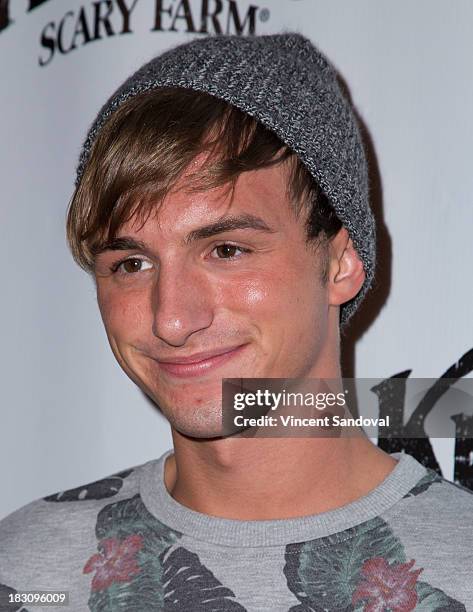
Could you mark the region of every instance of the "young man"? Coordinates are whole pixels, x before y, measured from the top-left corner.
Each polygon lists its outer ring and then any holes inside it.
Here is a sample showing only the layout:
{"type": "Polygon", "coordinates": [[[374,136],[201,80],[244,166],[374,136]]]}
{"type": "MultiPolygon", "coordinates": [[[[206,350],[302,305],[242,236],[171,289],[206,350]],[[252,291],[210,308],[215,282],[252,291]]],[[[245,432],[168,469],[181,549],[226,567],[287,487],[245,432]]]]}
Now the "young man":
{"type": "Polygon", "coordinates": [[[171,425],[174,449],[155,460],[85,486],[48,496],[16,511],[0,523],[0,578],[4,609],[20,609],[23,590],[67,590],[72,610],[299,611],[348,611],[473,610],[472,493],[441,478],[405,453],[385,454],[360,431],[342,436],[249,438],[222,434],[222,378],[340,379],[340,328],[346,325],[374,280],[375,228],[369,205],[366,160],[353,110],[340,91],[333,69],[309,41],[296,32],[270,36],[201,38],[163,53],[130,77],[101,109],[82,150],[76,185],[68,216],[68,237],[75,260],[94,276],[100,310],[112,351],[126,374],[156,403],[171,425]]]}

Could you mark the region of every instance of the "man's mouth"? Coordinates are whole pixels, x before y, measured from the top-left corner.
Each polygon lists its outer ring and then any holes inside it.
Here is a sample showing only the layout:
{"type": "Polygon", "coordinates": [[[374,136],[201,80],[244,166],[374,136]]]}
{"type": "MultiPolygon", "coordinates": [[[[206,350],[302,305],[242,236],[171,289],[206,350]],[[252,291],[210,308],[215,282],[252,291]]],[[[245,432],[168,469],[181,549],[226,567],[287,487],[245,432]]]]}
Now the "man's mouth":
{"type": "Polygon", "coordinates": [[[161,359],[155,359],[162,370],[168,374],[178,377],[191,377],[205,374],[211,370],[213,370],[239,355],[247,344],[244,344],[233,347],[223,348],[194,354],[187,357],[181,357],[161,359]]]}

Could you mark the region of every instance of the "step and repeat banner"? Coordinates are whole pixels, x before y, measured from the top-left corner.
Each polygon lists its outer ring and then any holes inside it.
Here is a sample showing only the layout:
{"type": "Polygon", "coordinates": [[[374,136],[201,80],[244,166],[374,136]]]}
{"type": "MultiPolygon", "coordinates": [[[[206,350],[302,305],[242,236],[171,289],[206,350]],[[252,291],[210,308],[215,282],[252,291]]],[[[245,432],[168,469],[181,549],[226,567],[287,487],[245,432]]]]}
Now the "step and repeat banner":
{"type": "MultiPolygon", "coordinates": [[[[473,5],[470,0],[397,0],[101,0],[0,0],[0,152],[2,288],[0,306],[2,333],[0,404],[2,441],[0,448],[3,470],[0,518],[31,500],[90,481],[158,456],[172,445],[169,427],[154,405],[123,373],[111,353],[98,309],[92,279],[75,265],[65,242],[65,222],[79,151],[87,129],[104,101],[128,75],[151,57],[181,42],[214,33],[261,35],[295,29],[310,38],[327,56],[339,72],[362,120],[371,163],[373,205],[380,224],[378,284],[342,342],[344,376],[385,380],[395,377],[432,379],[424,397],[399,397],[397,439],[372,438],[386,451],[405,450],[449,478],[473,489],[473,422],[471,402],[449,401],[456,380],[471,378],[473,366],[472,279],[473,180],[472,163],[473,123],[473,5]],[[413,414],[424,435],[417,440],[402,433],[413,414]],[[441,431],[429,427],[429,420],[442,423],[441,431]]],[[[382,384],[375,391],[381,407],[382,384]]]]}

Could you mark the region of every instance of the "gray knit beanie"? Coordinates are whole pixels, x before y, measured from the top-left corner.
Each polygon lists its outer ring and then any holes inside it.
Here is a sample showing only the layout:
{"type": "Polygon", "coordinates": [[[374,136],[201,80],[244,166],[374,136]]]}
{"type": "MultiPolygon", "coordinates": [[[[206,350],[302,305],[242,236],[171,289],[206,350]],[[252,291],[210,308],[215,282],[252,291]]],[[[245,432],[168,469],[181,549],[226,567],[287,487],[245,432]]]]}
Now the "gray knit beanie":
{"type": "Polygon", "coordinates": [[[325,193],[342,223],[346,227],[364,266],[366,278],[361,290],[353,299],[341,306],[341,327],[343,328],[356,310],[370,287],[374,276],[376,252],[376,236],[375,223],[369,204],[367,161],[356,118],[349,102],[341,92],[334,70],[323,56],[305,36],[295,32],[285,32],[280,34],[256,36],[216,35],[196,39],[168,50],[144,65],[124,82],[103,106],[90,129],[82,149],[77,170],[76,186],[80,181],[96,136],[112,113],[125,101],[141,92],[162,86],[177,86],[209,93],[231,104],[255,118],[272,131],[297,154],[325,193]]]}

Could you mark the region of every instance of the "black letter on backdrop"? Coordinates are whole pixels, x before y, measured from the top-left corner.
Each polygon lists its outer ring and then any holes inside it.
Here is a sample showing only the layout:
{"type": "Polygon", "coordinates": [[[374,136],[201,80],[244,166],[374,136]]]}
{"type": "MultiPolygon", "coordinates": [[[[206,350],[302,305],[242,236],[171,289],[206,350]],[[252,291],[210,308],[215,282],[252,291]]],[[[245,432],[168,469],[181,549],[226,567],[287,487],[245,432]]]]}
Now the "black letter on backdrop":
{"type": "Polygon", "coordinates": [[[119,34],[131,33],[130,24],[130,16],[136,6],[137,0],[135,0],[129,9],[126,5],[125,0],[117,0],[117,5],[122,15],[123,19],[123,26],[122,30],[119,34]]]}
{"type": "Polygon", "coordinates": [[[162,22],[162,13],[166,13],[170,16],[172,16],[172,7],[163,7],[162,0],[156,0],[155,24],[152,31],[163,31],[162,22]]]}
{"type": "Polygon", "coordinates": [[[9,0],[0,0],[0,31],[1,31],[8,27],[11,23],[11,22],[9,18],[9,0]]]}
{"type": "Polygon", "coordinates": [[[48,29],[52,27],[54,35],[55,23],[51,22],[44,27],[41,36],[41,46],[50,50],[50,54],[47,59],[43,59],[39,56],[39,66],[46,66],[52,59],[54,55],[55,49],[55,43],[54,38],[51,38],[46,35],[48,29]]]}
{"type": "Polygon", "coordinates": [[[201,22],[200,33],[209,34],[208,23],[208,17],[211,17],[212,22],[215,33],[220,34],[222,33],[222,28],[218,19],[217,15],[222,12],[222,0],[215,0],[215,4],[214,11],[210,14],[208,10],[208,0],[202,0],[201,18],[201,22]]]}
{"type": "MultiPolygon", "coordinates": [[[[378,446],[389,453],[403,451],[413,456],[425,466],[434,469],[440,474],[442,473],[424,429],[424,421],[436,403],[456,381],[470,373],[473,369],[473,349],[470,349],[455,363],[445,371],[426,393],[415,409],[406,425],[403,425],[405,390],[405,380],[410,375],[411,370],[404,371],[384,381],[372,389],[379,397],[379,416],[383,418],[390,414],[392,426],[388,430],[395,438],[379,438],[378,446]],[[404,384],[392,381],[399,378],[404,380],[404,384]],[[418,435],[419,437],[402,437],[403,432],[406,436],[418,435]]],[[[468,445],[468,460],[473,449],[470,442],[466,442],[471,432],[469,420],[460,419],[460,415],[456,415],[451,419],[456,423],[455,472],[455,480],[467,487],[473,486],[471,468],[465,471],[465,463],[468,445]]]]}
{"type": "Polygon", "coordinates": [[[30,0],[28,11],[30,11],[34,9],[44,3],[48,1],[49,0],[30,0]]]}
{"type": "Polygon", "coordinates": [[[175,27],[176,21],[179,19],[184,19],[186,23],[186,31],[194,33],[196,31],[194,25],[193,19],[190,6],[188,0],[181,0],[180,3],[175,12],[172,24],[168,31],[178,31],[175,27]]]}
{"type": "Polygon", "coordinates": [[[233,22],[235,33],[239,35],[243,34],[245,26],[248,20],[248,34],[255,34],[255,18],[257,7],[250,5],[243,21],[239,19],[238,6],[234,0],[229,0],[229,10],[228,14],[226,34],[230,34],[230,23],[233,19],[233,22]]]}
{"type": "Polygon", "coordinates": [[[112,36],[115,34],[109,19],[110,16],[113,11],[113,6],[111,0],[105,0],[105,2],[101,0],[97,2],[93,2],[94,7],[95,11],[94,16],[94,40],[101,39],[100,30],[100,25],[103,24],[107,36],[112,36]],[[106,12],[103,16],[101,10],[104,5],[106,6],[106,12]]]}

